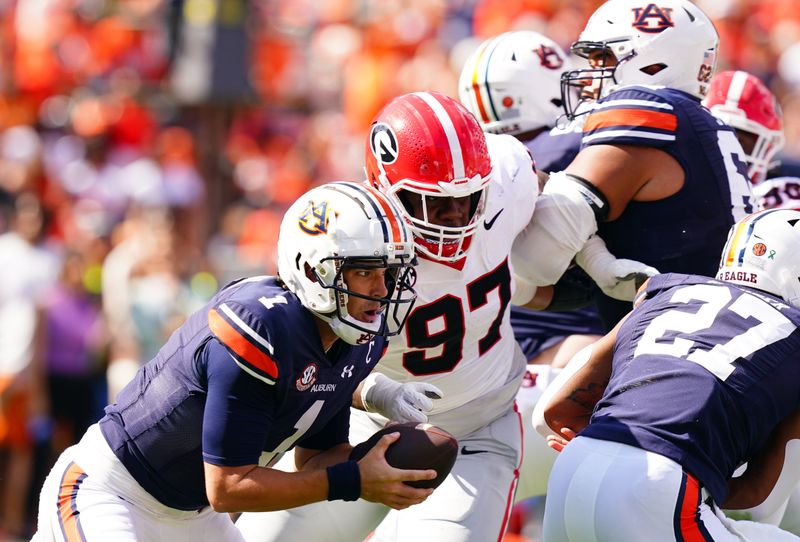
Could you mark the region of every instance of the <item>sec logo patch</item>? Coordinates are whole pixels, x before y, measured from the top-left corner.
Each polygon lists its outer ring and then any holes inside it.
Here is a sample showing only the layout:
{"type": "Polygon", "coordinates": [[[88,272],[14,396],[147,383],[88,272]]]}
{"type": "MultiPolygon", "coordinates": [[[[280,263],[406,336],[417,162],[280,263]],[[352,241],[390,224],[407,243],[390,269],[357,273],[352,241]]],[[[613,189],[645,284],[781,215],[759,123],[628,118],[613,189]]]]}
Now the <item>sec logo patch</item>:
{"type": "Polygon", "coordinates": [[[752,250],[753,254],[757,256],[761,256],[765,254],[767,249],[766,245],[762,243],[755,243],[757,244],[753,245],[752,250]]]}

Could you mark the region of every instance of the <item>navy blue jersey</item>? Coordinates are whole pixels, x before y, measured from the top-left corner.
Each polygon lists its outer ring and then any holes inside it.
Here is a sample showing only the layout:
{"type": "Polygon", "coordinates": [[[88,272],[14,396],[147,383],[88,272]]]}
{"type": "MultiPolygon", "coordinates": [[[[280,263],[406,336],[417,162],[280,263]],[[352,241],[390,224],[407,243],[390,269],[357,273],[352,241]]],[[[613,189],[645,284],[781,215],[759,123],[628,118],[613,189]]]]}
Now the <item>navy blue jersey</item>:
{"type": "Polygon", "coordinates": [[[603,334],[603,328],[599,320],[596,307],[592,306],[576,310],[563,312],[530,310],[512,305],[511,312],[511,323],[515,337],[527,359],[530,360],[538,355],[544,350],[574,334],[603,334]]]}
{"type": "Polygon", "coordinates": [[[537,170],[549,173],[563,171],[572,161],[580,150],[582,135],[578,125],[570,125],[564,129],[556,127],[538,134],[534,139],[524,142],[534,160],[537,170]]]}
{"type": "MultiPolygon", "coordinates": [[[[716,119],[700,104],[699,100],[681,91],[659,87],[630,86],[621,88],[598,101],[584,124],[582,146],[601,145],[632,145],[658,148],[672,156],[681,166],[685,174],[684,186],[676,193],[665,199],[654,201],[630,201],[619,219],[599,224],[599,234],[605,241],[611,253],[618,257],[641,261],[662,271],[714,276],[718,267],[719,257],[732,223],[754,211],[743,153],[732,129],[716,119]]],[[[599,301],[601,314],[610,328],[631,308],[629,303],[612,303],[606,298],[599,301]]]]}
{"type": "Polygon", "coordinates": [[[664,455],[679,463],[708,489],[717,503],[722,503],[727,495],[727,481],[738,466],[753,456],[764,444],[770,432],[780,421],[800,407],[800,311],[769,294],[696,275],[665,274],[651,277],[645,302],[634,311],[618,331],[610,381],[582,435],[624,443],[664,455]]]}
{"type": "Polygon", "coordinates": [[[300,304],[296,296],[280,286],[274,277],[255,277],[228,285],[174,333],[154,358],[140,369],[133,380],[120,393],[115,404],[108,406],[100,427],[111,448],[139,484],[162,503],[175,509],[192,510],[208,505],[204,483],[203,461],[222,466],[257,465],[263,451],[270,453],[262,462],[296,445],[323,450],[348,440],[350,397],[359,383],[367,376],[385,350],[385,338],[377,337],[368,344],[352,346],[338,340],[327,353],[323,351],[314,316],[300,304]]]}

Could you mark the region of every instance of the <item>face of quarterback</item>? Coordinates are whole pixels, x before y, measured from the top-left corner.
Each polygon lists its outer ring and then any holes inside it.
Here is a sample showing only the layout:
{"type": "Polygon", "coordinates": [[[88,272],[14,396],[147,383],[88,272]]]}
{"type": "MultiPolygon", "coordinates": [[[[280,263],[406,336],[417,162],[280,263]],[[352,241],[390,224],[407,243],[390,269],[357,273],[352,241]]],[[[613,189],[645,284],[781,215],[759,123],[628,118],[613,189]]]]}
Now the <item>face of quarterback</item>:
{"type": "MultiPolygon", "coordinates": [[[[388,290],[386,286],[386,268],[361,268],[355,267],[343,270],[343,278],[349,290],[355,293],[377,298],[382,298],[388,296],[388,290]]],[[[380,302],[373,299],[365,299],[350,294],[347,303],[347,310],[349,315],[355,319],[363,322],[372,323],[379,319],[383,308],[380,302]]]]}
{"type": "Polygon", "coordinates": [[[463,227],[467,225],[471,217],[471,197],[467,196],[458,198],[437,196],[424,196],[406,190],[403,196],[410,213],[414,218],[427,221],[438,226],[451,227],[463,227]]]}

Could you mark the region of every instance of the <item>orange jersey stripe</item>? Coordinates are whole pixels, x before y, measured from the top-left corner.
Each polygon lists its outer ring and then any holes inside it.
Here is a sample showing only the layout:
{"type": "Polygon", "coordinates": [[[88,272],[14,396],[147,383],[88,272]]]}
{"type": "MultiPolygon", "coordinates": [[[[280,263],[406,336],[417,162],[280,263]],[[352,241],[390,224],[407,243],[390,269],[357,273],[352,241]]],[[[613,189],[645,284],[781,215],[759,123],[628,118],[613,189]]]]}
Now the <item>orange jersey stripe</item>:
{"type": "Polygon", "coordinates": [[[706,539],[700,530],[697,520],[697,512],[699,504],[699,483],[695,478],[687,474],[686,477],[686,484],[684,490],[684,498],[680,513],[680,531],[684,542],[706,542],[706,539]]]}
{"type": "Polygon", "coordinates": [[[677,118],[675,114],[639,109],[612,109],[614,110],[600,111],[591,114],[588,118],[584,127],[584,132],[589,132],[601,128],[606,128],[615,126],[642,127],[646,127],[672,131],[677,130],[677,118]]]}
{"type": "Polygon", "coordinates": [[[213,308],[208,314],[209,327],[216,337],[226,346],[247,362],[268,375],[274,379],[278,379],[278,369],[277,365],[271,357],[259,349],[233,327],[213,308]]]}
{"type": "Polygon", "coordinates": [[[77,489],[85,476],[85,472],[75,463],[71,463],[62,476],[58,500],[58,510],[60,526],[67,542],[85,542],[85,538],[78,522],[79,516],[79,512],[76,510],[75,501],[77,494],[77,489]]]}

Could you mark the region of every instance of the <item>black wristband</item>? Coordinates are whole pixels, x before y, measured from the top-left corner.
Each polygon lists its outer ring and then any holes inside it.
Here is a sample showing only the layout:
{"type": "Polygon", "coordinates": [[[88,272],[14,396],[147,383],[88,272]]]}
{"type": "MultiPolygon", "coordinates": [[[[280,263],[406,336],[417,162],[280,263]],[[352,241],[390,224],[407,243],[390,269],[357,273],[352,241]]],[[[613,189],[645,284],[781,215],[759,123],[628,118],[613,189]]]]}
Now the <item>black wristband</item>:
{"type": "Polygon", "coordinates": [[[359,499],[361,491],[361,487],[360,470],[356,461],[351,460],[333,465],[327,468],[328,487],[328,494],[327,501],[337,500],[354,501],[359,499]]]}

